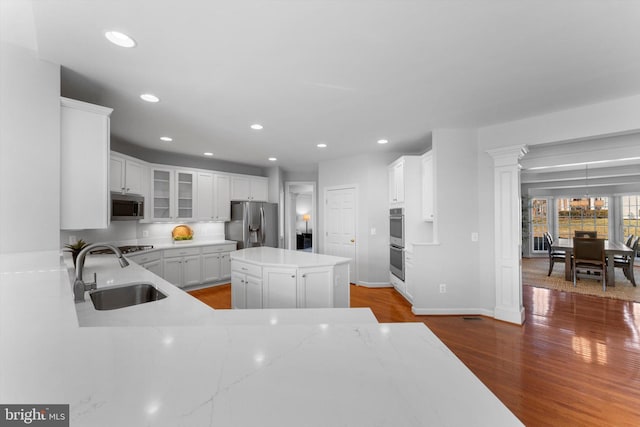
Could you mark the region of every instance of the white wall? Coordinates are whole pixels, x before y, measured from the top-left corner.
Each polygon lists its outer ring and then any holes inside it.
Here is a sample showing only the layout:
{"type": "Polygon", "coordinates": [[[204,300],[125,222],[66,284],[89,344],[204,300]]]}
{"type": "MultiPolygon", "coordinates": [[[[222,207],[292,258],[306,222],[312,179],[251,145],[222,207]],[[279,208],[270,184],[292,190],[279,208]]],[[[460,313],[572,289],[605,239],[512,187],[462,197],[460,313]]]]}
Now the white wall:
{"type": "Polygon", "coordinates": [[[318,180],[318,237],[317,244],[323,254],[324,193],[326,188],[343,185],[354,184],[358,185],[356,246],[357,277],[352,273],[352,280],[356,283],[371,286],[389,285],[389,263],[388,184],[387,166],[401,155],[397,153],[380,153],[342,158],[323,162],[319,164],[318,180]],[[372,228],[376,229],[376,235],[370,234],[372,228]]]}
{"type": "Polygon", "coordinates": [[[60,66],[38,60],[36,52],[3,41],[0,45],[0,253],[48,250],[59,249],[60,200],[60,86],[60,66]]]}
{"type": "Polygon", "coordinates": [[[478,206],[479,191],[478,184],[478,162],[476,133],[472,130],[434,130],[432,139],[436,176],[436,216],[438,223],[438,244],[414,246],[414,255],[418,279],[414,293],[414,311],[427,314],[463,313],[468,312],[491,314],[493,303],[491,296],[493,291],[491,287],[478,281],[479,261],[479,244],[471,241],[471,233],[478,232],[482,239],[487,231],[479,227],[478,206]],[[447,293],[440,293],[439,284],[446,284],[447,293]]]}

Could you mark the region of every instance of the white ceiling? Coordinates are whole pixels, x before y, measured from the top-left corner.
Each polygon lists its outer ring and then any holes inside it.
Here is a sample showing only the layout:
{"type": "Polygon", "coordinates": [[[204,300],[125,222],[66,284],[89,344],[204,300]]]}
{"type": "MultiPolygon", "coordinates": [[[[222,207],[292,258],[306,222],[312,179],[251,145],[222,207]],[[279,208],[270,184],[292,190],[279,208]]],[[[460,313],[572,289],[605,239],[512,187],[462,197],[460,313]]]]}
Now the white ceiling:
{"type": "Polygon", "coordinates": [[[63,94],[114,108],[111,132],[117,137],[140,146],[199,156],[209,150],[219,159],[297,171],[313,170],[319,161],[360,153],[387,150],[419,153],[428,145],[431,129],[446,127],[477,127],[640,93],[640,1],[538,0],[340,0],[215,0],[202,1],[144,0],[32,0],[40,57],[63,65],[63,94]],[[102,33],[113,28],[131,35],[139,44],[133,49],[122,49],[108,43],[102,33]],[[147,91],[162,98],[159,104],[146,104],[137,97],[147,91]],[[249,129],[252,122],[264,124],[262,132],[249,129]],[[172,135],[174,143],[162,143],[159,136],[172,135]],[[385,147],[375,143],[380,137],[391,141],[385,147]],[[269,155],[279,158],[275,163],[267,162],[269,155]],[[320,142],[328,144],[326,149],[315,148],[320,142]]]}

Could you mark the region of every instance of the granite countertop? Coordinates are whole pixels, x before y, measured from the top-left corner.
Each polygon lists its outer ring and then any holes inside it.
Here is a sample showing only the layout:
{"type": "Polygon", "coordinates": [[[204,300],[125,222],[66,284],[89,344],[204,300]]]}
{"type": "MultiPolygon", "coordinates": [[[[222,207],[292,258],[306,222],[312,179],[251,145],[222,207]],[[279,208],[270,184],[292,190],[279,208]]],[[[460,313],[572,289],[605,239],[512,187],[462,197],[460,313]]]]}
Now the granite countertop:
{"type": "Polygon", "coordinates": [[[297,251],[268,247],[255,247],[238,250],[231,253],[231,259],[263,266],[313,267],[330,266],[347,263],[351,260],[348,258],[312,253],[297,251]]]}
{"type": "MultiPolygon", "coordinates": [[[[168,282],[156,284],[175,301],[165,314],[158,302],[140,305],[136,315],[119,310],[123,326],[79,327],[67,269],[58,252],[0,255],[0,401],[4,403],[70,403],[71,426],[303,426],[401,426],[445,425],[506,426],[522,424],[455,356],[425,325],[420,323],[378,324],[365,314],[348,319],[352,309],[337,311],[273,310],[212,310],[178,290],[170,291],[168,282]],[[145,327],[135,324],[146,316],[153,319],[145,327]],[[225,318],[215,315],[220,312],[235,313],[225,318]],[[181,310],[187,319],[178,319],[181,310]],[[142,315],[142,306],[150,310],[142,315]]],[[[110,284],[109,280],[149,279],[142,269],[133,265],[121,270],[112,257],[97,256],[87,259],[87,272],[98,271],[98,286],[110,284]]]]}

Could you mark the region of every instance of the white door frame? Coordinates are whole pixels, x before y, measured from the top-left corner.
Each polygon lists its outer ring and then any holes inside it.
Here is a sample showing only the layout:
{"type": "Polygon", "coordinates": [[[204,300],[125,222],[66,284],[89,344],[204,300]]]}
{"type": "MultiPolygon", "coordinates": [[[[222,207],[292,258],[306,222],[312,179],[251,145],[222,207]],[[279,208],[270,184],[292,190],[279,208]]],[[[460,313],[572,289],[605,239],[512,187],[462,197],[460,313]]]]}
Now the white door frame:
{"type": "Polygon", "coordinates": [[[349,273],[350,282],[357,284],[359,275],[358,274],[359,240],[358,227],[358,216],[359,208],[358,204],[359,196],[359,189],[358,184],[345,184],[341,185],[324,187],[323,200],[323,238],[323,249],[326,249],[327,245],[328,234],[325,229],[327,222],[327,216],[328,192],[333,190],[354,189],[354,220],[355,248],[354,271],[349,273]]]}
{"type": "Polygon", "coordinates": [[[293,202],[291,195],[291,187],[297,185],[312,185],[312,204],[311,213],[312,233],[312,251],[313,253],[317,252],[317,239],[316,239],[318,227],[316,226],[317,222],[317,191],[316,182],[310,181],[290,181],[285,183],[285,199],[284,214],[285,220],[284,229],[285,248],[291,250],[296,250],[295,233],[292,237],[292,230],[295,225],[295,220],[291,218],[291,209],[293,202]]]}

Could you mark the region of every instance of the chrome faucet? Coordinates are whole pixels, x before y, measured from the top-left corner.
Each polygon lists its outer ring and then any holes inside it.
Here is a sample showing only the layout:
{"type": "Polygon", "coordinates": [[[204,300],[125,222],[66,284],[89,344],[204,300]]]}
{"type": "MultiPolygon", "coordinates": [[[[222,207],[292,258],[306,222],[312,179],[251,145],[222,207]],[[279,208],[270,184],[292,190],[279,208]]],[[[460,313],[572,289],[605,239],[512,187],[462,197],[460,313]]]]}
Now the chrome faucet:
{"type": "Polygon", "coordinates": [[[82,302],[85,300],[84,295],[85,291],[97,289],[97,276],[94,272],[94,282],[92,283],[85,284],[83,280],[83,269],[86,255],[92,250],[98,248],[107,248],[114,252],[114,253],[118,259],[120,266],[123,268],[129,265],[128,261],[123,256],[120,250],[113,245],[100,243],[94,243],[83,248],[78,255],[76,260],[75,279],[73,288],[74,294],[74,302],[82,302]]]}

